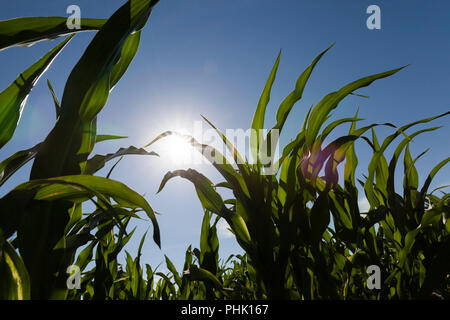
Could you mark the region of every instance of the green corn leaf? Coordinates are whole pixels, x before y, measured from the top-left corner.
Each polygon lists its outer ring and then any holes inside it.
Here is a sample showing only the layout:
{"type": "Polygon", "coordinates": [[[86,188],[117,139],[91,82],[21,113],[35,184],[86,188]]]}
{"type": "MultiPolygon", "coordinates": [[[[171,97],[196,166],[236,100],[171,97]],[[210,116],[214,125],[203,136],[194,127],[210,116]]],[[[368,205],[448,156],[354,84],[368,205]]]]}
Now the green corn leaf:
{"type": "MultiPolygon", "coordinates": [[[[387,196],[387,183],[389,172],[388,164],[386,158],[381,150],[374,130],[372,130],[372,139],[375,152],[374,157],[378,157],[378,162],[375,162],[376,166],[375,170],[376,174],[376,181],[375,186],[379,192],[381,192],[385,199],[387,196]]],[[[382,201],[378,199],[374,206],[370,200],[369,201],[372,207],[379,208],[379,202],[382,201]]],[[[369,174],[371,169],[370,164],[369,165],[369,174]]]]}
{"type": "Polygon", "coordinates": [[[450,156],[442,161],[431,170],[421,190],[421,194],[425,194],[428,189],[429,185],[430,185],[432,180],[439,170],[443,167],[448,163],[450,162],[450,156]]]}
{"type": "MultiPolygon", "coordinates": [[[[376,207],[379,205],[379,201],[376,196],[373,187],[375,177],[375,173],[381,164],[383,167],[382,171],[385,172],[386,182],[384,183],[377,184],[378,189],[385,189],[387,182],[388,171],[386,159],[384,158],[383,153],[392,142],[395,138],[402,134],[408,129],[418,124],[427,123],[436,119],[449,115],[450,111],[442,114],[413,122],[403,126],[396,130],[395,134],[392,134],[385,138],[382,145],[374,154],[369,164],[368,171],[368,176],[364,184],[364,189],[366,193],[366,196],[371,206],[376,207]]],[[[378,175],[377,178],[378,181],[378,175]]]]}
{"type": "MultiPolygon", "coordinates": [[[[348,189],[351,185],[356,191],[355,178],[355,174],[356,168],[358,164],[358,160],[355,151],[354,143],[347,150],[345,155],[346,161],[344,171],[344,181],[346,181],[345,185],[345,189],[348,189]]],[[[353,123],[352,121],[349,131],[349,135],[354,135],[356,125],[356,121],[354,121],[353,123]]],[[[357,119],[357,117],[359,110],[358,109],[355,115],[353,119],[357,119]]]]}
{"type": "Polygon", "coordinates": [[[250,147],[254,161],[258,161],[259,144],[259,133],[264,127],[264,121],[266,109],[268,103],[270,99],[270,95],[271,89],[275,79],[280,60],[281,54],[281,49],[280,51],[261,95],[253,118],[251,128],[257,135],[252,134],[250,138],[250,147]]]}
{"type": "Polygon", "coordinates": [[[129,36],[125,42],[122,48],[121,53],[119,60],[113,67],[111,71],[110,84],[110,91],[112,91],[115,86],[123,76],[127,70],[136,54],[138,50],[140,42],[142,30],[134,33],[129,36]]]}
{"type": "Polygon", "coordinates": [[[144,244],[147,233],[148,232],[145,232],[141,239],[140,243],[138,248],[137,257],[138,260],[135,261],[139,261],[142,253],[143,244],[144,244]]]}
{"type": "Polygon", "coordinates": [[[330,222],[330,215],[328,201],[328,196],[326,192],[322,192],[319,196],[316,201],[315,201],[310,213],[310,219],[311,233],[314,243],[319,242],[323,234],[328,226],[330,222]]]}
{"type": "Polygon", "coordinates": [[[54,91],[53,87],[50,81],[50,80],[47,79],[47,85],[50,91],[54,102],[56,117],[56,119],[58,119],[60,115],[61,111],[61,106],[58,98],[54,91]]]}
{"type": "Polygon", "coordinates": [[[10,86],[0,93],[0,126],[2,129],[0,133],[0,148],[4,146],[12,137],[15,131],[26,103],[26,101],[32,89],[40,77],[49,67],[54,60],[71,39],[72,35],[63,41],[51,50],[38,61],[22,73],[19,76],[10,86]]]}
{"type": "MultiPolygon", "coordinates": [[[[411,154],[409,148],[409,142],[406,146],[405,150],[404,159],[404,181],[403,186],[405,190],[417,190],[419,182],[418,174],[417,170],[414,165],[415,160],[414,162],[412,159],[411,154]]],[[[416,160],[418,159],[417,157],[416,160]]]]}
{"type": "Polygon", "coordinates": [[[113,171],[119,163],[123,158],[123,156],[119,158],[116,162],[110,169],[107,175],[106,176],[107,179],[109,179],[113,171]]]}
{"type": "MultiPolygon", "coordinates": [[[[120,212],[120,208],[114,207],[110,202],[107,196],[91,188],[85,184],[81,184],[77,182],[70,182],[63,180],[58,180],[54,179],[52,180],[34,180],[29,184],[36,185],[35,187],[25,186],[25,189],[14,189],[13,192],[24,193],[30,191],[34,192],[33,196],[36,200],[52,200],[52,197],[56,195],[56,199],[61,199],[58,196],[65,200],[73,201],[74,203],[72,207],[69,211],[70,221],[67,221],[67,216],[59,214],[58,216],[61,220],[60,228],[67,231],[73,224],[78,222],[81,217],[81,207],[79,206],[83,201],[90,200],[103,212],[109,217],[107,218],[115,221],[124,232],[124,226],[117,213],[120,212]],[[39,193],[38,189],[47,185],[53,186],[62,185],[85,193],[84,194],[85,198],[80,199],[80,195],[73,194],[73,195],[55,192],[49,194],[49,198],[47,198],[44,191],[44,198],[39,198],[39,193]],[[97,201],[93,199],[94,195],[98,199],[97,201]],[[65,226],[63,229],[63,222],[65,226]]],[[[59,240],[60,245],[54,248],[56,249],[66,247],[66,237],[59,240]]],[[[60,202],[59,204],[63,210],[67,210],[67,203],[65,204],[60,202]]],[[[44,213],[38,212],[42,215],[44,213]]]]}
{"type": "Polygon", "coordinates": [[[450,187],[450,185],[443,185],[445,186],[441,186],[434,189],[429,193],[432,194],[437,191],[441,189],[448,188],[450,187]]]}
{"type": "Polygon", "coordinates": [[[125,136],[107,135],[96,135],[96,143],[102,142],[105,141],[121,139],[129,138],[125,136]]]}
{"type": "Polygon", "coordinates": [[[107,162],[115,158],[124,156],[125,155],[149,155],[158,156],[158,154],[154,152],[149,152],[142,148],[138,148],[131,146],[127,148],[120,148],[117,152],[104,155],[96,155],[87,161],[85,170],[85,174],[93,174],[103,168],[107,162]]]}
{"type": "Polygon", "coordinates": [[[314,107],[309,118],[306,136],[306,144],[310,147],[316,138],[322,125],[326,120],[326,118],[332,110],[336,108],[340,102],[348,95],[356,90],[369,85],[376,80],[390,76],[404,68],[404,67],[377,74],[362,78],[349,84],[334,92],[327,95],[314,107]]]}
{"type": "Polygon", "coordinates": [[[186,135],[171,131],[166,131],[159,135],[144,147],[148,147],[157,141],[165,137],[172,135],[176,135],[185,139],[189,143],[209,161],[219,172],[223,176],[227,182],[231,184],[233,188],[235,194],[242,199],[245,199],[250,197],[246,182],[243,177],[249,177],[245,175],[245,171],[240,174],[236,172],[232,165],[228,162],[224,155],[222,154],[216,149],[208,145],[198,143],[192,136],[186,135]]]}
{"type": "Polygon", "coordinates": [[[232,189],[232,186],[227,182],[222,182],[217,184],[213,187],[217,188],[219,187],[223,188],[232,189]]]}
{"type": "Polygon", "coordinates": [[[303,123],[301,131],[297,134],[296,139],[292,141],[283,148],[282,156],[277,161],[274,165],[274,167],[279,168],[280,168],[280,164],[283,163],[284,159],[294,150],[300,150],[303,146],[305,141],[306,127],[312,108],[312,106],[311,106],[308,111],[303,123]]]}
{"type": "Polygon", "coordinates": [[[154,273],[150,265],[146,264],[146,269],[147,281],[147,286],[145,294],[145,298],[143,298],[147,300],[150,299],[153,290],[154,280],[154,273]]]}
{"type": "Polygon", "coordinates": [[[250,236],[245,222],[239,214],[234,214],[227,209],[221,196],[214,190],[212,182],[206,177],[195,170],[191,169],[186,170],[179,170],[168,172],[164,177],[160,185],[158,192],[160,192],[164,187],[168,180],[178,176],[188,180],[192,182],[196,189],[197,195],[204,208],[226,219],[236,235],[246,243],[250,243],[250,236]]]}
{"type": "MultiPolygon", "coordinates": [[[[24,165],[33,159],[37,153],[42,143],[40,143],[29,149],[20,151],[14,154],[8,158],[0,162],[0,187],[18,170],[24,165]]],[[[131,147],[127,149],[120,149],[117,153],[126,152],[123,154],[139,154],[158,155],[153,152],[147,152],[144,150],[131,147]]],[[[120,139],[127,138],[122,136],[104,135],[97,135],[96,143],[108,140],[120,139]]],[[[106,156],[97,156],[99,157],[105,157],[105,162],[106,162],[112,159],[114,155],[119,156],[119,154],[110,154],[106,156]]],[[[99,162],[103,163],[103,158],[99,162]]]]}
{"type": "Polygon", "coordinates": [[[283,150],[282,155],[278,161],[278,163],[283,163],[283,161],[295,150],[299,151],[298,150],[302,149],[303,146],[305,141],[305,131],[303,130],[297,135],[296,139],[292,141],[283,148],[283,150]]]}
{"type": "MultiPolygon", "coordinates": [[[[315,183],[318,175],[322,168],[325,161],[331,156],[328,166],[330,170],[330,164],[335,167],[336,167],[338,163],[343,161],[345,149],[343,150],[338,150],[343,146],[347,146],[349,142],[351,142],[358,138],[357,136],[343,136],[330,143],[327,147],[322,150],[320,148],[320,141],[316,141],[313,146],[309,154],[309,156],[305,156],[302,160],[300,164],[300,171],[304,177],[310,180],[315,183]],[[337,161],[339,157],[341,159],[337,161]]],[[[330,174],[332,172],[327,172],[330,174]]]]}
{"type": "Polygon", "coordinates": [[[88,19],[82,18],[80,22],[80,29],[72,30],[67,27],[67,18],[63,17],[22,17],[13,19],[0,21],[0,50],[14,46],[30,46],[37,42],[45,40],[51,40],[57,37],[77,32],[93,30],[100,30],[106,21],[105,19],[88,19]]]}
{"type": "Polygon", "coordinates": [[[24,263],[12,245],[7,241],[5,241],[0,248],[0,300],[30,300],[30,280],[29,275],[24,263]]]}
{"type": "Polygon", "coordinates": [[[139,32],[145,24],[158,0],[135,0],[127,2],[111,16],[102,28],[96,35],[71,73],[67,81],[61,103],[61,115],[59,120],[44,142],[43,148],[38,153],[31,172],[31,179],[46,178],[83,172],[84,167],[79,165],[86,160],[95,143],[96,131],[96,116],[104,107],[113,86],[123,74],[135,55],[140,36],[139,32]],[[53,157],[54,150],[59,150],[60,157],[53,157]]]}
{"type": "Polygon", "coordinates": [[[15,190],[37,190],[34,199],[37,200],[45,200],[50,201],[63,199],[78,202],[82,202],[87,200],[92,196],[97,196],[100,194],[113,198],[118,204],[131,208],[142,208],[153,223],[154,231],[153,239],[159,247],[160,245],[160,233],[158,224],[156,220],[155,213],[146,200],[140,195],[120,182],[100,177],[85,175],[77,175],[75,176],[69,176],[40,180],[33,180],[22,184],[16,187],[15,190]],[[74,183],[90,189],[83,189],[70,185],[74,183]],[[88,190],[95,190],[94,194],[88,190]],[[60,182],[68,184],[60,184],[60,182]]]}
{"type": "Polygon", "coordinates": [[[93,250],[95,246],[98,243],[94,242],[92,242],[78,254],[77,259],[75,265],[79,267],[82,272],[87,266],[88,264],[92,259],[93,255],[93,250]]]}
{"type": "Polygon", "coordinates": [[[302,97],[304,89],[310,77],[310,76],[316,65],[325,53],[331,49],[335,45],[333,44],[318,55],[312,62],[308,67],[299,77],[296,83],[295,88],[283,101],[278,108],[276,117],[277,123],[274,128],[281,131],[287,118],[295,103],[299,101],[302,97]]]}
{"type": "Polygon", "coordinates": [[[175,296],[176,298],[177,291],[176,293],[176,289],[170,278],[165,274],[161,272],[154,273],[161,277],[164,283],[164,285],[168,287],[170,292],[174,298],[175,296]]]}
{"type": "Polygon", "coordinates": [[[405,244],[400,253],[399,264],[400,267],[403,268],[407,262],[408,255],[410,255],[411,251],[412,248],[416,240],[416,237],[420,229],[415,229],[408,232],[405,237],[405,244]]]}
{"type": "Polygon", "coordinates": [[[227,164],[226,158],[220,154],[217,150],[213,149],[209,146],[201,145],[198,143],[191,137],[191,145],[204,155],[206,154],[204,151],[212,155],[213,153],[217,156],[213,159],[212,157],[206,158],[211,162],[227,181],[230,187],[235,191],[238,196],[246,198],[250,197],[248,189],[250,169],[248,163],[244,162],[242,157],[234,146],[221,131],[216,128],[209,120],[202,116],[205,121],[212,127],[214,128],[230,152],[232,153],[233,159],[239,170],[239,174],[234,170],[232,166],[227,164]],[[216,163],[216,159],[220,159],[220,163],[216,163]]]}
{"type": "Polygon", "coordinates": [[[195,188],[204,208],[221,216],[227,219],[228,211],[225,206],[222,197],[213,189],[213,184],[210,180],[200,173],[193,169],[189,169],[187,170],[179,170],[168,172],[164,177],[162,181],[158,190],[158,194],[162,190],[168,181],[173,178],[178,176],[188,180],[194,184],[195,188]]]}
{"type": "Polygon", "coordinates": [[[338,184],[337,166],[344,161],[346,151],[349,147],[349,146],[354,144],[354,140],[358,139],[363,133],[379,124],[373,124],[353,131],[352,135],[343,136],[336,139],[330,143],[322,150],[320,150],[320,142],[319,140],[314,143],[312,148],[310,157],[304,159],[301,168],[304,176],[309,176],[311,180],[316,182],[317,176],[322,168],[325,161],[329,158],[325,170],[327,182],[333,184],[338,184]],[[306,167],[312,164],[312,172],[306,167]]]}
{"type": "Polygon", "coordinates": [[[200,263],[201,267],[215,274],[217,273],[218,263],[219,257],[218,253],[219,247],[219,241],[217,236],[217,232],[216,223],[220,218],[217,217],[216,222],[211,225],[210,226],[210,222],[212,217],[212,213],[205,212],[204,219],[203,217],[200,239],[201,260],[200,263]]]}
{"type": "Polygon", "coordinates": [[[173,274],[175,282],[180,288],[182,286],[182,282],[181,278],[171,260],[165,255],[165,257],[166,265],[169,271],[173,274]]]}
{"type": "Polygon", "coordinates": [[[241,165],[245,163],[242,157],[235,147],[234,146],[221,131],[216,128],[209,120],[202,115],[202,117],[218,134],[229,150],[232,154],[234,160],[238,166],[241,171],[246,171],[246,168],[241,165]]]}
{"type": "Polygon", "coordinates": [[[133,264],[133,273],[131,285],[132,291],[134,295],[135,298],[140,299],[141,299],[142,279],[142,270],[140,264],[141,253],[147,232],[145,232],[141,239],[138,249],[137,256],[134,261],[133,264]]]}
{"type": "Polygon", "coordinates": [[[291,161],[293,161],[294,157],[286,157],[281,165],[280,176],[280,185],[278,189],[278,198],[283,205],[285,205],[287,197],[288,192],[293,188],[292,184],[287,184],[287,181],[289,177],[289,170],[291,161]]]}
{"type": "Polygon", "coordinates": [[[431,258],[425,279],[419,293],[421,298],[428,298],[432,297],[432,292],[442,284],[449,280],[446,277],[450,268],[450,261],[448,258],[448,252],[450,252],[450,237],[445,237],[447,238],[435,247],[435,254],[431,258]]]}
{"type": "Polygon", "coordinates": [[[448,163],[450,162],[450,157],[449,157],[445,159],[444,159],[433,168],[428,175],[427,178],[422,187],[419,195],[416,201],[416,208],[423,208],[424,206],[425,196],[432,181],[434,177],[439,171],[441,169],[448,163]]]}
{"type": "Polygon", "coordinates": [[[191,265],[190,269],[186,271],[185,270],[185,275],[192,281],[202,281],[207,282],[218,290],[223,291],[224,289],[223,285],[222,284],[217,277],[207,270],[200,268],[199,268],[195,265],[191,265]]]}
{"type": "Polygon", "coordinates": [[[344,118],[335,121],[326,126],[320,135],[320,140],[323,142],[326,138],[334,129],[340,125],[345,123],[352,122],[352,125],[358,121],[361,121],[366,119],[358,118],[344,118]]]}
{"type": "MultiPolygon", "coordinates": [[[[302,97],[304,89],[309,79],[312,72],[317,64],[324,54],[334,46],[333,44],[318,55],[307,68],[303,72],[299,77],[296,82],[294,90],[283,100],[279,107],[277,111],[276,118],[277,122],[275,126],[270,130],[266,138],[266,142],[268,146],[269,155],[272,147],[272,138],[271,138],[273,130],[279,130],[279,133],[281,133],[288,116],[291,111],[293,107],[302,97]]],[[[276,143],[279,141],[275,141],[275,145],[276,143]]]]}
{"type": "Polygon", "coordinates": [[[371,98],[369,96],[360,94],[352,93],[349,94],[351,95],[363,98],[371,98]]]}
{"type": "Polygon", "coordinates": [[[421,228],[425,228],[431,226],[435,227],[439,225],[439,222],[442,218],[442,211],[441,211],[436,208],[431,208],[433,209],[426,210],[422,217],[421,223],[420,224],[421,228]]]}
{"type": "Polygon", "coordinates": [[[11,156],[1,162],[0,163],[0,187],[18,170],[24,165],[34,158],[37,153],[39,149],[41,144],[40,143],[29,149],[17,152],[11,156]]]}
{"type": "Polygon", "coordinates": [[[415,158],[413,159],[412,160],[411,155],[409,149],[409,145],[408,143],[405,150],[404,163],[404,189],[407,190],[417,190],[419,185],[419,179],[418,172],[415,166],[415,164],[419,158],[420,158],[424,155],[430,150],[429,148],[424,151],[415,158]]]}
{"type": "Polygon", "coordinates": [[[400,219],[403,220],[407,217],[401,215],[396,214],[401,211],[398,204],[396,200],[395,186],[394,184],[395,170],[398,158],[405,147],[414,137],[422,133],[426,132],[430,132],[438,129],[441,127],[435,127],[433,128],[429,128],[420,130],[412,134],[407,138],[400,142],[395,150],[391,160],[389,164],[389,170],[386,188],[387,192],[387,198],[390,206],[395,218],[398,220],[400,219]]]}
{"type": "Polygon", "coordinates": [[[373,149],[374,153],[372,157],[368,167],[369,177],[367,177],[365,183],[362,184],[368,200],[370,204],[371,208],[376,208],[380,205],[380,201],[376,194],[375,187],[381,192],[382,192],[385,198],[387,197],[387,193],[386,189],[388,173],[388,166],[387,161],[383,154],[381,150],[374,130],[372,130],[372,143],[369,139],[365,140],[370,144],[373,149]],[[374,185],[373,181],[376,176],[376,185],[374,185]]]}
{"type": "Polygon", "coordinates": [[[236,236],[238,241],[240,240],[240,243],[244,243],[243,244],[246,249],[252,242],[250,234],[247,225],[242,216],[243,215],[237,214],[232,214],[229,219],[227,219],[228,224],[229,224],[231,229],[236,236]]]}
{"type": "Polygon", "coordinates": [[[344,136],[339,139],[335,142],[327,146],[324,150],[325,155],[329,152],[330,155],[325,167],[325,177],[328,183],[330,183],[335,186],[338,182],[338,175],[337,168],[340,163],[344,161],[348,148],[354,145],[354,141],[359,137],[355,136],[344,136]],[[329,151],[326,153],[327,148],[330,148],[329,151]]]}
{"type": "MultiPolygon", "coordinates": [[[[338,221],[346,228],[350,230],[352,229],[352,218],[347,211],[346,208],[343,207],[340,202],[336,196],[333,192],[329,192],[329,198],[330,198],[334,207],[338,217],[339,217],[338,221]]],[[[336,222],[335,220],[335,224],[336,226],[336,222]]]]}

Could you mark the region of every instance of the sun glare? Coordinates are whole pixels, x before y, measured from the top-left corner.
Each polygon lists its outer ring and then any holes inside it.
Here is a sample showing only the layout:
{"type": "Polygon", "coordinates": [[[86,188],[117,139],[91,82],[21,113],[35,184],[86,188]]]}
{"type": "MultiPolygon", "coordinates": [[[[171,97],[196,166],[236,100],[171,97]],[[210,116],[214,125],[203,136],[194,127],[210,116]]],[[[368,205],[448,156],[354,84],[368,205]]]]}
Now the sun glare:
{"type": "Polygon", "coordinates": [[[173,135],[165,138],[161,154],[162,158],[167,160],[174,164],[190,164],[193,159],[193,148],[184,138],[177,136],[173,135]]]}

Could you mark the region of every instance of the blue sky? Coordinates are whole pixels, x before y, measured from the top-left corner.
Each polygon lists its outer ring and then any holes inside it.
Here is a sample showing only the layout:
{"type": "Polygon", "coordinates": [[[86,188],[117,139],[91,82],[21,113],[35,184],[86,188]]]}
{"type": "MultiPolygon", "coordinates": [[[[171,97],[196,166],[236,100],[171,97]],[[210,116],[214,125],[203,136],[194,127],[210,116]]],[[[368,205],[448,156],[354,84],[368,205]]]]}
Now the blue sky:
{"type": "MultiPolygon", "coordinates": [[[[348,97],[334,113],[334,118],[352,116],[359,105],[364,124],[387,121],[399,125],[449,111],[450,31],[450,2],[445,0],[421,1],[406,0],[386,1],[283,0],[279,1],[257,0],[160,0],[143,32],[140,49],[128,72],[112,92],[108,103],[99,116],[98,133],[124,135],[129,139],[99,144],[93,152],[104,154],[131,145],[142,146],[167,129],[191,130],[202,113],[221,129],[249,128],[260,94],[278,52],[282,49],[282,58],[267,113],[266,126],[271,127],[274,122],[276,109],[284,97],[292,90],[297,78],[319,52],[336,42],[335,46],[322,59],[312,75],[301,102],[297,104],[286,123],[281,142],[285,144],[299,129],[309,106],[318,102],[325,95],[360,77],[405,65],[412,64],[392,77],[380,80],[358,92],[371,98],[348,97]],[[381,30],[368,30],[366,26],[366,8],[373,3],[381,7],[381,30]]],[[[162,235],[162,251],[149,238],[144,247],[143,262],[155,266],[163,261],[163,254],[167,254],[181,270],[185,250],[190,243],[198,247],[202,215],[202,209],[191,184],[181,179],[171,180],[160,194],[155,194],[166,171],[190,167],[174,164],[158,143],[150,149],[159,152],[162,158],[130,156],[122,161],[112,176],[143,194],[155,210],[162,213],[158,218],[162,235]]],[[[58,96],[62,96],[66,79],[94,33],[83,33],[77,35],[57,59],[32,92],[14,137],[0,152],[0,159],[42,141],[54,125],[54,107],[44,80],[50,78],[58,96]]],[[[120,0],[94,1],[80,0],[38,1],[17,0],[0,4],[0,20],[23,16],[67,16],[66,9],[71,4],[80,5],[82,17],[97,18],[108,17],[126,1],[120,0]]],[[[413,157],[428,148],[432,148],[417,164],[422,183],[427,173],[436,163],[450,155],[448,144],[450,133],[448,118],[436,120],[432,125],[444,125],[442,129],[417,137],[411,148],[413,157]]],[[[14,48],[0,52],[0,88],[6,88],[18,75],[59,41],[55,40],[26,48],[14,48]]],[[[1,196],[29,177],[30,164],[18,172],[0,191],[1,196]]],[[[234,239],[221,236],[221,258],[240,251],[234,239]]],[[[357,153],[360,158],[359,178],[368,164],[369,149],[363,142],[357,142],[357,153]]],[[[192,166],[217,182],[221,181],[215,170],[206,164],[192,166]]],[[[445,167],[432,186],[450,184],[450,167],[445,167]]],[[[138,236],[151,227],[149,221],[136,222],[138,236]]],[[[139,238],[126,247],[134,254],[139,238]]],[[[383,138],[390,130],[380,128],[377,132],[383,138]]],[[[99,174],[105,175],[111,164],[99,174]]]]}

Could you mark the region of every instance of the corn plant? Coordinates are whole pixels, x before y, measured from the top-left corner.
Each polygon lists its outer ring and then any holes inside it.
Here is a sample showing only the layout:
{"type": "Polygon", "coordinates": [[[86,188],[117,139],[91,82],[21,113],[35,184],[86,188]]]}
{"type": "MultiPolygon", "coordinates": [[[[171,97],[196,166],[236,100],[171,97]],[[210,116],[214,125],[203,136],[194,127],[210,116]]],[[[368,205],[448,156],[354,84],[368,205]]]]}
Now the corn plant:
{"type": "MultiPolygon", "coordinates": [[[[449,159],[442,162],[432,171],[421,191],[417,190],[417,175],[408,154],[405,161],[408,169],[405,173],[405,201],[394,193],[394,168],[400,152],[411,139],[418,134],[435,128],[422,130],[408,136],[404,131],[417,124],[424,123],[449,114],[447,113],[398,128],[390,123],[373,124],[356,129],[357,117],[338,119],[324,126],[331,113],[347,95],[357,95],[355,91],[370,84],[376,80],[394,75],[400,68],[365,77],[350,83],[327,95],[316,105],[309,109],[300,132],[283,150],[279,159],[271,158],[270,167],[280,168],[272,175],[263,174],[267,165],[262,162],[264,146],[270,151],[274,146],[272,137],[276,130],[281,131],[294,104],[300,100],[311,73],[328,48],[317,56],[299,77],[292,92],[281,102],[276,115],[276,124],[264,138],[256,134],[250,136],[250,147],[255,163],[250,163],[244,159],[226,136],[209,121],[205,119],[217,132],[232,155],[234,163],[230,163],[218,150],[198,142],[190,136],[168,131],[155,138],[149,145],[171,134],[181,135],[209,160],[226,181],[216,186],[206,177],[193,169],[168,172],[164,177],[159,190],[163,189],[168,180],[178,176],[191,181],[204,208],[227,220],[240,246],[246,251],[248,272],[254,289],[254,297],[258,299],[327,299],[358,298],[363,290],[368,298],[399,298],[416,296],[415,290],[407,285],[420,274],[417,287],[424,286],[423,293],[428,297],[430,288],[436,288],[437,280],[448,292],[448,282],[442,283],[449,272],[448,264],[444,266],[442,253],[447,249],[449,238],[441,223],[441,231],[420,240],[426,242],[430,252],[425,264],[410,260],[415,236],[423,232],[416,228],[423,217],[440,217],[441,209],[424,212],[424,204],[429,198],[439,202],[439,209],[449,204],[427,196],[426,191],[434,175],[449,159]],[[392,127],[397,130],[380,147],[373,141],[374,155],[369,165],[369,174],[363,186],[372,208],[369,213],[361,213],[358,206],[358,192],[355,180],[356,157],[353,143],[367,132],[380,125],[392,127]],[[371,264],[382,264],[388,293],[370,294],[366,287],[366,267],[371,264]],[[388,145],[400,134],[406,138],[399,144],[389,167],[384,163],[383,153],[388,145]],[[346,123],[352,124],[348,135],[340,136],[325,146],[325,140],[335,128],[346,123]],[[216,187],[225,187],[233,192],[234,198],[224,201],[216,187]],[[337,166],[345,160],[344,186],[340,186],[337,166]],[[430,283],[425,280],[424,270],[435,264],[440,273],[428,274],[430,283]],[[394,291],[390,289],[395,278],[399,287],[394,291]],[[392,247],[393,233],[397,238],[397,248],[392,247]],[[361,258],[367,250],[371,255],[365,260],[361,258]],[[409,268],[410,273],[403,277],[404,268],[409,268]],[[392,249],[401,256],[399,263],[392,249]],[[333,216],[334,228],[329,225],[333,216]]],[[[266,109],[280,60],[280,54],[270,74],[257,106],[251,126],[256,131],[263,129],[266,109]]],[[[425,257],[419,245],[414,256],[425,257]]]]}
{"type": "MultiPolygon", "coordinates": [[[[124,238],[128,236],[124,226],[130,217],[136,218],[136,211],[143,210],[154,225],[154,242],[160,246],[160,234],[154,211],[143,197],[120,182],[105,178],[93,175],[108,161],[129,154],[155,155],[141,148],[129,147],[110,154],[90,156],[96,143],[121,137],[97,134],[96,128],[97,114],[104,108],[110,92],[126,71],[138,50],[141,32],[158,0],[129,0],[108,19],[81,19],[81,30],[67,30],[65,18],[49,17],[19,18],[0,22],[0,49],[21,45],[27,45],[68,34],[72,34],[25,71],[5,90],[0,93],[0,147],[4,146],[12,137],[31,90],[50,64],[78,31],[97,30],[97,33],[68,77],[61,102],[57,97],[49,80],[48,85],[54,101],[57,121],[44,141],[33,147],[16,153],[0,163],[0,186],[26,163],[33,160],[29,181],[19,185],[0,200],[0,299],[64,299],[68,296],[66,268],[74,263],[77,249],[87,246],[77,260],[84,268],[89,251],[97,244],[98,270],[102,270],[102,258],[109,248],[114,227],[119,228],[124,238]],[[83,215],[82,202],[90,201],[95,205],[96,211],[83,215]]],[[[103,298],[110,292],[104,292],[105,288],[98,285],[94,297],[103,298]]],[[[115,256],[120,251],[122,241],[114,249],[115,256]]],[[[107,276],[96,273],[96,278],[107,276]]]]}
{"type": "Polygon", "coordinates": [[[248,276],[246,265],[246,257],[239,255],[236,256],[232,255],[222,262],[219,256],[219,240],[217,234],[217,223],[221,218],[217,216],[211,226],[211,221],[213,213],[205,211],[200,234],[200,249],[189,246],[186,252],[185,263],[183,269],[183,273],[177,276],[177,272],[170,260],[166,256],[166,264],[174,279],[179,289],[176,293],[180,299],[197,300],[201,300],[205,299],[209,300],[218,299],[222,300],[250,299],[254,298],[252,284],[248,276]]]}
{"type": "MultiPolygon", "coordinates": [[[[186,251],[183,272],[178,272],[169,257],[165,256],[165,264],[169,272],[165,273],[156,271],[159,266],[153,269],[150,265],[146,264],[146,272],[142,269],[140,257],[146,234],[141,239],[136,258],[134,258],[127,252],[124,266],[118,264],[116,257],[133,235],[134,230],[127,235],[122,232],[114,234],[112,221],[105,219],[101,220],[96,236],[100,241],[96,248],[95,257],[94,252],[95,243],[92,243],[79,253],[76,264],[82,269],[81,289],[70,291],[68,299],[127,300],[173,300],[254,299],[252,284],[248,276],[245,256],[237,255],[232,255],[225,261],[221,261],[218,254],[219,244],[216,226],[218,218],[211,224],[212,213],[205,212],[200,235],[200,249],[189,246],[186,251]],[[85,271],[89,263],[95,261],[92,269],[85,271]]],[[[131,217],[127,217],[124,223],[125,228],[131,217]]]]}
{"type": "Polygon", "coordinates": [[[412,138],[420,134],[438,129],[438,127],[423,129],[415,132],[404,138],[397,146],[389,163],[382,153],[396,136],[413,125],[431,121],[438,117],[432,117],[399,128],[394,134],[388,136],[380,147],[375,131],[372,131],[372,140],[367,139],[373,150],[373,154],[365,182],[360,181],[372,209],[362,218],[354,212],[349,215],[344,208],[355,208],[354,198],[357,194],[354,177],[356,165],[356,158],[353,148],[347,151],[347,161],[345,171],[345,188],[335,188],[331,209],[335,219],[335,237],[354,253],[349,259],[353,262],[348,266],[352,273],[361,274],[357,270],[373,263],[381,267],[384,279],[382,290],[376,295],[349,281],[348,290],[345,294],[369,298],[400,299],[413,298],[448,297],[449,285],[448,285],[450,266],[445,258],[449,251],[449,237],[450,225],[446,223],[449,211],[447,194],[440,198],[428,192],[429,185],[436,174],[450,159],[450,157],[442,161],[432,169],[420,189],[418,172],[413,164],[429,150],[423,152],[413,159],[409,147],[412,138]],[[396,165],[400,155],[404,149],[403,194],[396,194],[394,186],[394,177],[396,165]]]}
{"type": "Polygon", "coordinates": [[[213,213],[205,211],[200,234],[200,248],[187,247],[183,272],[179,273],[170,260],[166,255],[166,264],[169,274],[156,273],[160,278],[156,285],[155,294],[154,299],[161,299],[196,300],[212,300],[216,299],[223,300],[239,300],[246,299],[250,300],[256,298],[254,285],[248,274],[247,259],[245,255],[231,255],[224,261],[219,258],[219,242],[217,234],[217,224],[221,217],[216,217],[211,225],[213,213]]]}

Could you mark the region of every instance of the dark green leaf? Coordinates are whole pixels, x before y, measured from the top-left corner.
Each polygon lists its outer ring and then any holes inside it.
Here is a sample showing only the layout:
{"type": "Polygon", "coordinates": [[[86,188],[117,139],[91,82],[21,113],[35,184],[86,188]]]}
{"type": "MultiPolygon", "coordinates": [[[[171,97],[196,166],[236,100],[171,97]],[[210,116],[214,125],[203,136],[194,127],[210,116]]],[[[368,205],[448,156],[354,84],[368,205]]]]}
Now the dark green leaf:
{"type": "Polygon", "coordinates": [[[0,50],[18,45],[21,46],[29,46],[37,42],[45,40],[51,40],[59,36],[82,31],[97,30],[101,28],[107,20],[103,19],[81,19],[80,28],[81,29],[73,30],[67,28],[67,17],[22,17],[9,20],[0,21],[0,50]]]}

